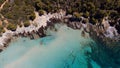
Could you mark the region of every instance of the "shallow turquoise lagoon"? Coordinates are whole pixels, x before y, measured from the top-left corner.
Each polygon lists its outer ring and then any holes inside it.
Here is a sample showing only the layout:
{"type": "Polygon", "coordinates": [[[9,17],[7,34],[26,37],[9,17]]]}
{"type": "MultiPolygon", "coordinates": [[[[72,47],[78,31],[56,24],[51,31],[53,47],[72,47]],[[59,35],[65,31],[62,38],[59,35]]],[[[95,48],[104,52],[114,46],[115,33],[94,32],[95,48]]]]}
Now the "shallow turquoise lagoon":
{"type": "Polygon", "coordinates": [[[19,38],[11,43],[10,44],[8,48],[1,53],[0,54],[0,68],[91,68],[89,67],[97,68],[101,68],[96,62],[91,59],[90,58],[89,54],[86,53],[91,53],[91,49],[89,45],[89,43],[94,42],[89,38],[85,38],[81,36],[81,31],[79,30],[74,30],[65,26],[63,26],[59,28],[57,32],[51,31],[48,32],[49,36],[42,38],[37,39],[35,40],[31,40],[28,38],[19,38]]]}

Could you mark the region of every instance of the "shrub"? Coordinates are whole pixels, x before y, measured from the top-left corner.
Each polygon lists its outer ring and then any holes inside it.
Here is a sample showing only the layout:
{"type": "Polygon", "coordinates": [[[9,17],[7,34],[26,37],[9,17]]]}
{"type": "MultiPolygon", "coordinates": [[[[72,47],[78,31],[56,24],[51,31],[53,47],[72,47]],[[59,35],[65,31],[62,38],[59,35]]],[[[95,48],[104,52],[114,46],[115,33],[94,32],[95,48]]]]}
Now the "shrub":
{"type": "Polygon", "coordinates": [[[91,17],[89,21],[91,22],[89,23],[95,24],[99,21],[98,20],[92,17],[92,19],[91,17]]]}
{"type": "Polygon", "coordinates": [[[110,13],[110,17],[114,19],[119,16],[118,12],[116,11],[111,11],[110,13]]]}
{"type": "Polygon", "coordinates": [[[32,14],[28,16],[28,20],[29,19],[33,21],[34,20],[36,16],[35,17],[35,13],[32,13],[32,14]]]}
{"type": "Polygon", "coordinates": [[[87,11],[91,12],[91,13],[95,12],[95,7],[94,3],[90,2],[88,2],[87,5],[87,11]]]}
{"type": "Polygon", "coordinates": [[[0,25],[0,33],[4,33],[5,32],[4,27],[0,25]]]}
{"type": "Polygon", "coordinates": [[[72,9],[70,8],[68,9],[67,10],[67,14],[72,14],[72,9]]]}
{"type": "Polygon", "coordinates": [[[17,27],[17,25],[9,23],[7,27],[8,30],[15,31],[17,27]]]}
{"type": "Polygon", "coordinates": [[[83,12],[83,17],[88,18],[90,14],[88,13],[90,12],[85,12],[84,14],[83,12]]]}
{"type": "Polygon", "coordinates": [[[44,14],[45,11],[43,10],[39,10],[38,12],[40,16],[44,14]]]}
{"type": "Polygon", "coordinates": [[[30,23],[29,21],[25,21],[24,24],[25,27],[27,27],[31,24],[30,23]]]}
{"type": "Polygon", "coordinates": [[[107,11],[101,10],[100,9],[96,11],[95,16],[96,19],[101,19],[107,16],[108,14],[105,12],[107,11]]]}
{"type": "Polygon", "coordinates": [[[79,18],[83,15],[82,14],[77,12],[74,12],[73,15],[74,17],[79,18]]]}

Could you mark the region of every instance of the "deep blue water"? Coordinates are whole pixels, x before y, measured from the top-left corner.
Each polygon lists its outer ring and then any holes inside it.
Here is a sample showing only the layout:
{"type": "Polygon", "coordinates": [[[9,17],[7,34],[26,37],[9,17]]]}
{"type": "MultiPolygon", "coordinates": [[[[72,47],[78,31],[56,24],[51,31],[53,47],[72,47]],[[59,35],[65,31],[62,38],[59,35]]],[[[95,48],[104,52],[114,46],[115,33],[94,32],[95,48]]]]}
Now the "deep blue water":
{"type": "Polygon", "coordinates": [[[89,67],[96,68],[102,68],[96,62],[89,58],[91,57],[85,53],[90,53],[92,52],[89,43],[94,42],[92,39],[83,37],[81,35],[81,30],[74,30],[65,26],[63,26],[59,28],[57,32],[51,31],[48,32],[49,36],[42,38],[37,39],[35,40],[31,40],[28,38],[19,38],[11,43],[10,44],[8,48],[1,53],[0,54],[0,68],[91,68],[89,67]]]}

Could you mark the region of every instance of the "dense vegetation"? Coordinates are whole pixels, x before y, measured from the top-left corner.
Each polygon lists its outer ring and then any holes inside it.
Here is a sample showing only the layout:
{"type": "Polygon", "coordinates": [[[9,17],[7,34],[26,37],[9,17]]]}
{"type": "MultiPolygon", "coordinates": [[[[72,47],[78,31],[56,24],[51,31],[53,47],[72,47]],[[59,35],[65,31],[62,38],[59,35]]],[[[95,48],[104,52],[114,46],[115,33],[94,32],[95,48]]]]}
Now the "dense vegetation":
{"type": "Polygon", "coordinates": [[[7,27],[8,31],[9,30],[15,31],[17,27],[15,24],[13,24],[9,23],[7,27]]]}
{"type": "MultiPolygon", "coordinates": [[[[48,12],[46,13],[50,12],[53,13],[51,12],[56,12],[59,10],[57,9],[62,9],[66,11],[68,13],[66,14],[71,14],[75,16],[76,18],[80,18],[82,16],[86,18],[89,18],[90,23],[94,24],[99,23],[101,23],[102,19],[107,16],[108,16],[112,23],[114,25],[118,19],[119,17],[120,19],[120,0],[9,0],[12,2],[7,3],[4,7],[1,12],[4,16],[4,17],[8,19],[9,22],[16,24],[20,24],[20,22],[23,22],[27,20],[34,20],[35,16],[34,11],[38,11],[40,16],[41,15],[44,14],[44,11],[48,12]]],[[[0,0],[1,1],[5,1],[4,0],[0,0]]],[[[0,2],[1,3],[3,2],[0,2]]],[[[120,25],[120,22],[119,23],[120,25]]]]}
{"type": "Polygon", "coordinates": [[[5,32],[4,27],[2,26],[0,26],[0,32],[2,32],[0,33],[5,32]]]}

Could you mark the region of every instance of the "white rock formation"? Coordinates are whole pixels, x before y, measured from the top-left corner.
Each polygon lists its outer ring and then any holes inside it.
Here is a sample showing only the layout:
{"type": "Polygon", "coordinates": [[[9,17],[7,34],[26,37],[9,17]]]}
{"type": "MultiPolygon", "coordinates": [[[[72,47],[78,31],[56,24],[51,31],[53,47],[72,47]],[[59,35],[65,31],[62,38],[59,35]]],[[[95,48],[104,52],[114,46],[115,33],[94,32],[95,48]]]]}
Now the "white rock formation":
{"type": "Polygon", "coordinates": [[[0,36],[0,46],[4,46],[4,44],[8,42],[5,41],[7,40],[13,36],[15,34],[26,32],[32,33],[31,32],[31,31],[35,30],[33,31],[38,31],[38,30],[42,25],[43,27],[47,25],[47,21],[49,21],[49,19],[53,17],[57,18],[61,18],[66,14],[63,12],[51,14],[49,13],[50,14],[45,14],[41,16],[39,16],[37,12],[35,12],[36,16],[37,17],[33,20],[35,21],[31,21],[31,25],[27,27],[23,27],[25,26],[20,27],[18,26],[16,30],[17,31],[12,31],[8,30],[4,33],[3,33],[1,38],[0,36]],[[34,25],[32,24],[36,24],[37,26],[37,27],[34,25]]]}

